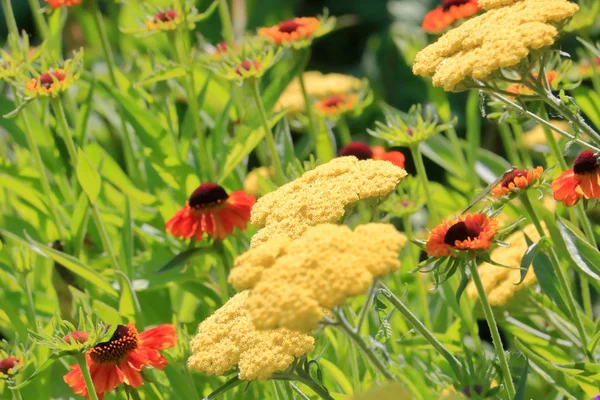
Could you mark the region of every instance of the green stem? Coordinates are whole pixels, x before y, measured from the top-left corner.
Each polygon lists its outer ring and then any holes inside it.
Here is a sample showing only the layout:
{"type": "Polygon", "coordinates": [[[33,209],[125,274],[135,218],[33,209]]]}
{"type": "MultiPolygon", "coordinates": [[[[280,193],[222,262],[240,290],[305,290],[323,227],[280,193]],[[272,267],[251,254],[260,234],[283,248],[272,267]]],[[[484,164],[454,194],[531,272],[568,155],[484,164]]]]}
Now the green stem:
{"type": "MultiPolygon", "coordinates": [[[[567,276],[564,270],[561,268],[559,259],[553,247],[550,247],[548,251],[552,265],[562,291],[566,297],[568,307],[574,320],[574,324],[578,332],[582,345],[582,351],[584,352],[591,362],[594,362],[594,356],[588,352],[586,345],[588,342],[584,326],[572,291],[569,285],[567,276]]],[[[539,234],[542,237],[547,236],[536,213],[526,193],[525,192],[518,195],[526,211],[539,234]]]]}
{"type": "MultiPolygon", "coordinates": [[[[460,140],[456,131],[453,125],[448,120],[443,122],[448,123],[449,127],[446,131],[446,135],[452,146],[453,151],[454,155],[460,164],[465,175],[473,179],[473,174],[469,173],[469,169],[467,161],[464,154],[460,140]]],[[[477,176],[475,173],[473,183],[474,187],[480,183],[477,176]]]]}
{"type": "MultiPolygon", "coordinates": [[[[313,145],[317,143],[317,138],[319,133],[319,129],[317,125],[316,120],[314,113],[313,106],[307,91],[306,86],[304,79],[304,71],[298,75],[298,79],[301,87],[301,89],[305,104],[306,114],[309,120],[309,132],[313,145]]],[[[307,59],[307,61],[310,57],[310,52],[307,59]]],[[[309,52],[311,50],[305,50],[309,52]]]]}
{"type": "MultiPolygon", "coordinates": [[[[22,400],[22,396],[19,389],[11,389],[13,399],[16,400],[22,400]]],[[[9,381],[9,386],[16,386],[17,383],[15,382],[14,378],[11,378],[9,381]]]]}
{"type": "Polygon", "coordinates": [[[373,282],[369,288],[364,302],[359,314],[355,330],[359,333],[368,313],[372,300],[376,293],[377,286],[377,282],[373,282]]]}
{"type": "Polygon", "coordinates": [[[521,160],[522,160],[525,166],[533,166],[533,161],[530,153],[527,149],[523,140],[523,132],[522,127],[518,124],[514,123],[510,125],[512,129],[517,146],[520,151],[521,160]]]}
{"type": "Polygon", "coordinates": [[[480,302],[491,333],[494,346],[500,367],[502,371],[505,388],[509,398],[513,399],[516,393],[507,359],[505,353],[496,321],[478,270],[476,262],[473,260],[469,260],[468,265],[479,296],[480,302]]]}
{"type": "Polygon", "coordinates": [[[268,119],[264,106],[262,102],[260,92],[258,80],[254,79],[250,83],[255,103],[259,111],[263,128],[265,131],[265,138],[270,154],[272,163],[275,170],[275,180],[278,185],[282,185],[285,181],[285,179],[282,167],[277,150],[275,141],[271,130],[269,126],[268,119]]]}
{"type": "Polygon", "coordinates": [[[368,346],[356,330],[350,324],[343,313],[339,312],[337,314],[339,325],[341,328],[362,352],[376,369],[378,371],[389,381],[395,381],[395,378],[381,360],[374,352],[372,348],[368,346]]]}
{"type": "MultiPolygon", "coordinates": [[[[425,280],[421,276],[419,271],[415,275],[415,279],[417,283],[419,301],[419,305],[424,322],[424,324],[428,329],[432,329],[432,324],[429,310],[428,299],[428,291],[425,280]]],[[[410,215],[403,215],[403,222],[404,232],[409,243],[410,242],[414,239],[414,234],[410,220],[410,215]]],[[[409,249],[412,261],[418,264],[419,260],[418,261],[419,255],[412,250],[415,248],[413,245],[409,244],[409,249]]]]}
{"type": "Polygon", "coordinates": [[[23,273],[23,280],[22,284],[27,298],[27,310],[28,318],[30,326],[37,326],[37,321],[35,309],[35,305],[33,297],[33,293],[31,289],[31,286],[28,279],[27,273],[23,273]]]}
{"type": "Polygon", "coordinates": [[[220,259],[220,263],[217,266],[217,274],[219,286],[221,290],[221,298],[224,305],[229,299],[229,292],[227,280],[228,272],[227,263],[227,259],[222,241],[216,239],[213,244],[213,245],[220,259]]]}
{"type": "MultiPolygon", "coordinates": [[[[66,120],[63,106],[60,98],[53,98],[51,102],[60,132],[68,150],[71,163],[76,169],[78,157],[76,148],[71,131],[66,120]]],[[[101,218],[101,214],[96,203],[90,202],[93,219],[101,239],[104,250],[108,253],[112,266],[115,271],[123,271],[119,264],[117,257],[111,244],[110,238],[103,222],[101,218]]]]}
{"type": "Polygon", "coordinates": [[[422,336],[426,339],[439,354],[444,357],[449,364],[457,378],[461,378],[460,366],[459,362],[450,352],[434,335],[410,310],[402,301],[391,292],[392,291],[381,282],[382,293],[416,330],[420,332],[422,336]]]}
{"type": "Polygon", "coordinates": [[[90,400],[98,400],[98,398],[94,385],[87,363],[86,358],[84,354],[80,354],[75,357],[80,368],[88,392],[88,396],[90,400]]]}
{"type": "MultiPolygon", "coordinates": [[[[562,171],[568,170],[568,166],[565,160],[563,153],[560,148],[551,130],[548,126],[542,126],[546,141],[550,151],[550,154],[555,158],[559,165],[562,171]]],[[[542,104],[539,112],[541,117],[545,120],[549,120],[549,118],[544,105],[542,104]]]]}
{"type": "MultiPolygon", "coordinates": [[[[117,69],[113,54],[101,11],[98,6],[97,0],[91,0],[90,4],[96,30],[100,39],[102,49],[107,66],[111,83],[115,88],[119,87],[116,71],[117,69]]],[[[122,134],[124,138],[123,142],[124,146],[125,159],[130,176],[135,180],[145,178],[141,171],[138,158],[136,156],[134,141],[134,137],[127,128],[127,126],[122,107],[118,107],[122,134]]]]}
{"type": "Polygon", "coordinates": [[[219,14],[221,22],[222,28],[222,34],[228,44],[229,48],[233,49],[234,43],[234,34],[233,29],[232,22],[229,10],[229,6],[227,0],[220,0],[219,7],[219,14]]]}
{"type": "Polygon", "coordinates": [[[479,91],[475,90],[471,90],[468,95],[466,112],[467,126],[466,138],[467,140],[467,155],[468,173],[474,189],[478,188],[480,183],[476,171],[475,166],[477,158],[477,152],[480,147],[481,139],[481,116],[479,91]]]}
{"type": "Polygon", "coordinates": [[[320,397],[325,400],[335,400],[329,393],[327,389],[316,383],[311,377],[304,373],[299,374],[280,374],[273,377],[272,379],[286,381],[296,381],[302,383],[307,386],[312,390],[320,397]]]}
{"type": "Polygon", "coordinates": [[[186,76],[185,89],[189,108],[197,135],[198,143],[199,162],[201,167],[200,175],[205,182],[211,182],[215,180],[215,173],[211,155],[208,150],[207,143],[202,124],[200,110],[195,90],[194,60],[192,59],[190,47],[188,41],[184,34],[189,34],[187,26],[187,22],[184,21],[185,30],[176,34],[175,41],[176,55],[178,63],[186,69],[186,76]]]}
{"type": "Polygon", "coordinates": [[[507,155],[508,160],[512,165],[517,166],[521,166],[522,164],[517,152],[517,147],[511,131],[507,123],[499,123],[498,126],[499,133],[505,150],[507,155]]]}
{"type": "MultiPolygon", "coordinates": [[[[598,68],[596,62],[596,55],[584,45],[586,53],[589,58],[590,65],[592,74],[591,76],[594,89],[600,95],[600,76],[598,72],[598,68]]],[[[589,43],[594,43],[593,39],[589,35],[588,31],[580,32],[583,39],[589,43]]]]}
{"type": "Polygon", "coordinates": [[[48,37],[49,31],[47,23],[44,17],[41,9],[39,4],[39,0],[29,0],[30,7],[35,21],[38,32],[42,40],[47,39],[48,37]]]}
{"type": "Polygon", "coordinates": [[[8,29],[10,35],[18,36],[18,29],[11,2],[11,0],[2,0],[2,3],[4,14],[8,29]]]}
{"type": "Polygon", "coordinates": [[[410,150],[414,161],[417,173],[418,178],[420,181],[424,191],[429,212],[431,221],[429,221],[433,224],[437,224],[439,221],[439,216],[435,207],[431,190],[428,179],[423,160],[421,153],[418,148],[418,144],[414,144],[410,146],[410,150]]]}
{"type": "Polygon", "coordinates": [[[352,139],[347,121],[344,115],[341,115],[338,120],[337,123],[338,132],[340,140],[342,146],[346,146],[352,142],[352,139]]]}
{"type": "MultiPolygon", "coordinates": [[[[575,207],[575,211],[577,218],[577,220],[580,224],[590,244],[597,249],[597,245],[593,229],[581,203],[578,203],[575,207]]],[[[593,308],[588,280],[586,276],[582,274],[579,274],[584,310],[587,316],[593,319],[593,308]]]]}

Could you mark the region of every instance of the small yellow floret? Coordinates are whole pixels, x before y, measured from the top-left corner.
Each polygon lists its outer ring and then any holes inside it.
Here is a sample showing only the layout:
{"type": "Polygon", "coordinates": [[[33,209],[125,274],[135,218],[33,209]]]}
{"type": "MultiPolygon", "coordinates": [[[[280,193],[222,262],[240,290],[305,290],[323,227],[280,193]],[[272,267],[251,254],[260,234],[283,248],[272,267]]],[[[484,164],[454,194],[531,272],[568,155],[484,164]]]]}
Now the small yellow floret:
{"type": "Polygon", "coordinates": [[[578,10],[578,6],[566,0],[522,0],[506,7],[496,8],[470,19],[444,35],[435,43],[427,47],[417,54],[413,68],[413,72],[418,75],[432,77],[434,86],[442,87],[445,91],[460,91],[472,86],[474,80],[483,80],[496,71],[519,64],[531,51],[552,45],[559,33],[557,26],[570,17],[578,10]]]}
{"type": "Polygon", "coordinates": [[[406,237],[400,233],[390,224],[373,223],[359,226],[353,231],[345,225],[324,224],[308,229],[299,239],[277,238],[255,247],[237,258],[229,280],[236,289],[253,288],[246,304],[257,329],[270,329],[282,327],[307,332],[317,327],[325,309],[330,309],[341,304],[349,297],[366,293],[374,278],[400,269],[398,254],[406,242],[406,237]]]}
{"type": "MultiPolygon", "coordinates": [[[[492,306],[500,307],[506,305],[517,293],[534,284],[538,281],[531,267],[529,269],[522,283],[518,285],[514,285],[520,281],[521,270],[517,269],[504,268],[487,263],[483,263],[478,268],[482,281],[484,287],[492,306]]],[[[525,234],[534,242],[540,241],[540,236],[536,229],[533,225],[528,225],[521,231],[515,232],[503,241],[510,245],[509,247],[499,247],[492,251],[491,255],[491,259],[497,263],[511,267],[520,267],[522,259],[528,248],[525,234]]],[[[466,290],[470,298],[478,299],[478,294],[473,282],[470,282],[466,290]]]]}
{"type": "Polygon", "coordinates": [[[347,208],[360,200],[383,197],[394,191],[406,175],[406,171],[387,161],[375,160],[358,160],[354,157],[340,157],[307,172],[299,178],[262,197],[253,207],[251,221],[256,227],[263,227],[252,239],[252,246],[280,235],[296,239],[308,228],[323,223],[333,223],[339,221],[344,215],[347,208]]]}
{"type": "Polygon", "coordinates": [[[230,299],[227,303],[199,325],[198,332],[191,342],[192,354],[188,361],[188,367],[193,370],[205,373],[209,375],[222,375],[233,370],[237,367],[240,380],[268,380],[275,372],[282,371],[288,368],[294,359],[314,351],[314,340],[312,336],[283,328],[274,330],[257,330],[250,319],[246,304],[249,292],[241,292],[230,299]]]}

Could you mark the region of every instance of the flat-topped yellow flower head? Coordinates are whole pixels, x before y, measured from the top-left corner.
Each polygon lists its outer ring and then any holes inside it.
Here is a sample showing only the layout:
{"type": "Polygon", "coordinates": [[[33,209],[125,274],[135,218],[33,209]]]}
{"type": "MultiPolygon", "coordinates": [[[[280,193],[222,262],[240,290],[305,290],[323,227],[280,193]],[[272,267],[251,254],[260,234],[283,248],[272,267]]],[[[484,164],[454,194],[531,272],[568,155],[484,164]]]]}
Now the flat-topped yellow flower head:
{"type": "Polygon", "coordinates": [[[383,197],[393,192],[406,175],[406,171],[388,161],[376,160],[358,160],[355,156],[336,158],[306,173],[297,179],[260,198],[252,210],[251,222],[256,226],[262,228],[252,239],[252,246],[278,236],[283,236],[296,239],[309,227],[324,223],[333,223],[339,221],[344,215],[347,209],[359,200],[383,197]]]}
{"type": "Polygon", "coordinates": [[[291,365],[294,360],[314,350],[314,338],[309,335],[283,328],[274,330],[257,330],[251,320],[246,305],[249,292],[241,292],[230,299],[227,303],[199,325],[198,332],[191,342],[192,354],[188,361],[188,367],[193,370],[211,375],[222,375],[237,368],[239,380],[267,380],[276,372],[284,371],[291,365]]]}
{"type": "Polygon", "coordinates": [[[353,231],[345,225],[323,224],[310,228],[299,238],[295,240],[283,237],[276,238],[249,250],[237,258],[228,281],[237,289],[252,288],[246,304],[254,323],[260,329],[286,328],[307,332],[316,328],[323,317],[323,312],[345,302],[346,298],[366,293],[374,278],[400,269],[399,252],[408,240],[390,224],[372,223],[359,226],[353,231]]]}
{"type": "MultiPolygon", "coordinates": [[[[510,245],[507,247],[499,247],[491,252],[491,259],[497,263],[514,268],[505,268],[486,263],[481,264],[478,268],[483,284],[491,305],[498,307],[504,306],[518,293],[537,282],[537,280],[532,268],[529,269],[523,281],[518,285],[514,285],[521,280],[521,270],[517,269],[521,265],[521,261],[528,248],[528,246],[525,235],[534,242],[540,241],[540,236],[534,225],[528,225],[521,231],[516,232],[509,236],[503,241],[510,245]]],[[[470,298],[478,298],[477,290],[471,281],[466,290],[470,298]]]]}
{"type": "Polygon", "coordinates": [[[501,69],[516,66],[533,51],[547,47],[553,44],[559,34],[559,27],[564,21],[573,16],[578,9],[577,5],[566,0],[488,0],[479,2],[483,7],[506,6],[492,9],[479,16],[473,18],[445,34],[435,43],[427,47],[417,54],[413,68],[415,74],[433,78],[434,86],[442,87],[445,91],[460,91],[476,85],[474,81],[487,79],[492,73],[501,69]]]}

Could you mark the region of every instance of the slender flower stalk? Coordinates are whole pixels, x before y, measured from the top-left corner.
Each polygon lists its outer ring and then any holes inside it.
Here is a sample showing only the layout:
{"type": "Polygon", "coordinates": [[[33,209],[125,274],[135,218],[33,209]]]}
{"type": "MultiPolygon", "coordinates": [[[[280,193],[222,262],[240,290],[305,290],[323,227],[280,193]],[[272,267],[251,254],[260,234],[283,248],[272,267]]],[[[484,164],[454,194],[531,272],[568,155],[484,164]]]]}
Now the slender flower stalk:
{"type": "Polygon", "coordinates": [[[527,149],[523,140],[523,129],[519,124],[513,123],[510,126],[513,132],[517,147],[520,151],[520,157],[523,162],[523,165],[528,166],[533,166],[533,161],[530,153],[527,149]]]}
{"type": "Polygon", "coordinates": [[[268,119],[264,106],[262,102],[260,92],[258,80],[252,77],[250,84],[255,103],[259,111],[263,128],[265,131],[265,138],[271,157],[271,162],[275,170],[275,179],[277,184],[281,185],[285,182],[285,178],[282,167],[277,150],[275,141],[271,130],[269,126],[268,119]]]}
{"type": "MultiPolygon", "coordinates": [[[[77,150],[74,142],[72,134],[67,122],[62,103],[60,98],[51,98],[51,104],[55,114],[60,134],[61,134],[68,150],[72,167],[76,168],[78,160],[77,150]]],[[[101,218],[101,214],[96,203],[90,202],[92,213],[92,217],[99,232],[104,250],[108,253],[112,266],[115,271],[123,271],[119,263],[113,248],[106,228],[101,218]]]]}
{"type": "MultiPolygon", "coordinates": [[[[553,247],[551,247],[548,252],[553,267],[560,287],[566,297],[567,303],[571,313],[582,344],[582,350],[592,363],[594,359],[593,356],[586,347],[588,342],[587,336],[573,293],[569,285],[567,275],[560,265],[559,259],[553,247]]],[[[542,237],[546,235],[539,219],[526,193],[527,192],[521,192],[519,197],[529,217],[539,233],[542,237]]]]}
{"type": "Polygon", "coordinates": [[[8,30],[11,35],[18,35],[18,29],[14,15],[12,7],[11,0],[2,0],[2,3],[5,19],[7,23],[8,30]]]}
{"type": "MultiPolygon", "coordinates": [[[[313,106],[307,91],[303,73],[298,73],[298,80],[300,84],[301,89],[305,104],[305,108],[306,114],[309,120],[309,132],[311,140],[313,146],[317,143],[317,139],[319,132],[319,130],[315,116],[313,106]]],[[[310,49],[304,50],[308,53],[307,60],[310,58],[310,49]]]]}
{"type": "Polygon", "coordinates": [[[374,353],[372,348],[368,346],[356,330],[350,324],[341,310],[337,315],[340,328],[345,332],[352,341],[361,351],[376,369],[380,373],[389,381],[395,381],[396,379],[378,356],[374,353]]]}
{"type": "Polygon", "coordinates": [[[523,165],[521,161],[517,152],[517,146],[511,132],[509,125],[506,123],[499,123],[498,126],[499,133],[509,162],[513,165],[523,165]]]}
{"type": "Polygon", "coordinates": [[[324,400],[335,400],[329,393],[327,389],[315,382],[308,374],[303,371],[297,371],[294,373],[283,373],[274,375],[272,379],[276,380],[287,381],[296,381],[301,383],[307,386],[317,394],[321,398],[324,400]]]}
{"type": "Polygon", "coordinates": [[[231,16],[229,10],[228,0],[220,0],[219,5],[219,14],[221,22],[222,28],[222,34],[226,41],[230,49],[233,49],[234,43],[234,33],[231,16]]]}
{"type": "Polygon", "coordinates": [[[466,112],[467,114],[467,153],[468,176],[474,189],[478,188],[480,183],[477,174],[475,166],[477,157],[477,152],[480,146],[481,140],[481,116],[479,91],[471,90],[468,96],[466,112]]]}
{"type": "Polygon", "coordinates": [[[341,144],[342,146],[346,146],[352,142],[352,139],[349,127],[345,116],[341,114],[337,122],[338,133],[340,138],[341,144]]]}
{"type": "Polygon", "coordinates": [[[82,373],[83,379],[84,379],[88,394],[90,400],[98,400],[98,398],[93,382],[86,360],[85,354],[80,354],[75,357],[80,368],[82,373]]]}
{"type": "MultiPolygon", "coordinates": [[[[29,0],[29,2],[33,17],[39,34],[43,41],[48,37],[49,31],[48,25],[45,19],[38,0],[29,0]]],[[[9,1],[11,0],[6,0],[9,1]]]]}
{"type": "Polygon", "coordinates": [[[485,317],[489,326],[494,346],[500,367],[502,371],[504,384],[509,398],[514,398],[516,392],[512,379],[510,370],[496,321],[478,270],[476,262],[473,260],[469,260],[467,264],[471,273],[474,283],[478,293],[485,317]]]}
{"type": "Polygon", "coordinates": [[[429,213],[433,224],[436,224],[440,221],[439,216],[435,207],[432,194],[424,164],[423,160],[422,155],[418,148],[418,142],[410,146],[410,150],[414,161],[417,172],[418,179],[419,179],[423,188],[425,195],[429,213]]]}
{"type": "Polygon", "coordinates": [[[393,294],[389,288],[382,283],[380,283],[381,288],[381,292],[415,329],[419,331],[438,353],[444,357],[449,364],[457,378],[461,377],[460,367],[460,363],[450,352],[434,335],[410,310],[400,299],[393,294]]]}
{"type": "MultiPolygon", "coordinates": [[[[111,83],[115,88],[119,88],[116,72],[117,69],[113,54],[108,37],[102,14],[98,6],[97,0],[91,0],[89,3],[91,7],[91,11],[94,18],[94,24],[99,37],[105,61],[107,65],[111,83]]],[[[128,169],[134,179],[138,178],[145,181],[145,177],[141,171],[139,161],[136,154],[133,135],[128,131],[123,110],[120,106],[118,109],[121,127],[121,131],[124,138],[123,142],[125,149],[125,158],[128,169]]]]}

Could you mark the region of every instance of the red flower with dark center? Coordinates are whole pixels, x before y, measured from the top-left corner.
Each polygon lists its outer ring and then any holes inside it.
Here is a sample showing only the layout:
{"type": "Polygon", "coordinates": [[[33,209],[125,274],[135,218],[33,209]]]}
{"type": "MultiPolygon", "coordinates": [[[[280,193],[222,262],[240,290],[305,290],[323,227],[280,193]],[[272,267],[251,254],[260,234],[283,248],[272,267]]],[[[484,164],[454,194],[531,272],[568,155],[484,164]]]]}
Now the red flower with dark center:
{"type": "MultiPolygon", "coordinates": [[[[131,322],[128,326],[118,325],[111,338],[106,342],[99,343],[88,351],[86,355],[87,364],[99,399],[103,398],[104,393],[114,390],[119,384],[124,383],[135,388],[143,384],[140,372],[144,366],[150,366],[162,370],[167,364],[167,360],[157,351],[173,347],[177,339],[174,326],[169,324],[161,325],[138,334],[134,325],[131,322]]],[[[75,393],[87,397],[88,393],[79,365],[72,365],[71,370],[62,378],[73,389],[75,393]]]]}
{"type": "Polygon", "coordinates": [[[284,21],[271,27],[263,27],[258,30],[258,34],[263,37],[266,37],[280,44],[283,43],[303,40],[311,37],[319,27],[321,23],[317,18],[311,17],[303,17],[301,18],[296,18],[284,21]]]}
{"type": "Polygon", "coordinates": [[[72,343],[72,341],[82,344],[86,343],[89,339],[89,333],[84,331],[73,331],[63,337],[63,340],[68,343],[72,343]]]}
{"type": "MultiPolygon", "coordinates": [[[[50,89],[55,79],[59,82],[61,82],[65,80],[66,74],[61,70],[56,70],[48,72],[42,74],[39,78],[39,82],[41,86],[47,89],[50,89]]],[[[37,87],[37,83],[36,81],[36,85],[37,87]]]]}
{"type": "Polygon", "coordinates": [[[423,29],[427,32],[436,34],[441,32],[448,27],[458,21],[472,16],[481,10],[478,4],[478,0],[443,0],[441,5],[430,11],[424,18],[422,25],[423,29]]]}
{"type": "Polygon", "coordinates": [[[540,179],[543,172],[543,168],[539,166],[534,169],[528,170],[521,170],[517,169],[505,175],[500,183],[493,188],[492,189],[492,196],[496,198],[506,195],[519,189],[525,189],[540,179]]]}
{"type": "Polygon", "coordinates": [[[249,220],[252,207],[256,201],[255,197],[249,195],[242,191],[237,191],[229,194],[219,185],[212,183],[203,183],[191,195],[185,206],[178,211],[166,224],[166,231],[175,236],[187,239],[193,236],[198,240],[202,239],[205,233],[216,239],[224,240],[231,233],[235,227],[241,230],[246,229],[249,220]]]}
{"type": "Polygon", "coordinates": [[[251,71],[253,67],[256,71],[260,68],[261,64],[259,61],[253,60],[243,60],[239,65],[234,68],[234,72],[241,76],[242,76],[242,74],[241,70],[250,71],[251,71]]]}
{"type": "Polygon", "coordinates": [[[335,116],[349,111],[353,109],[358,100],[358,96],[356,94],[342,95],[335,94],[322,98],[315,103],[315,107],[320,113],[324,115],[335,116]]]}
{"type": "Polygon", "coordinates": [[[171,9],[163,11],[157,13],[153,18],[153,22],[155,23],[162,22],[167,22],[175,20],[177,17],[177,12],[174,10],[171,9]]]}
{"type": "Polygon", "coordinates": [[[498,230],[498,223],[495,218],[491,218],[482,213],[473,213],[456,219],[452,221],[444,222],[435,227],[431,232],[426,244],[426,251],[429,257],[455,256],[451,250],[468,251],[489,250],[491,242],[498,230]]]}
{"type": "Polygon", "coordinates": [[[7,357],[9,358],[0,359],[0,374],[8,375],[10,371],[16,367],[20,361],[16,358],[12,357],[7,357]]]}
{"type": "Polygon", "coordinates": [[[590,199],[600,199],[600,167],[598,164],[599,155],[590,150],[585,150],[575,158],[573,169],[565,171],[558,177],[551,184],[555,200],[560,201],[567,206],[574,206],[581,198],[590,199]]]}
{"type": "Polygon", "coordinates": [[[358,142],[353,142],[341,148],[338,152],[338,157],[347,156],[353,156],[360,160],[365,160],[370,159],[388,161],[401,168],[404,168],[405,162],[405,157],[401,152],[393,151],[386,152],[382,146],[375,146],[371,147],[365,143],[356,141],[358,142]]]}

